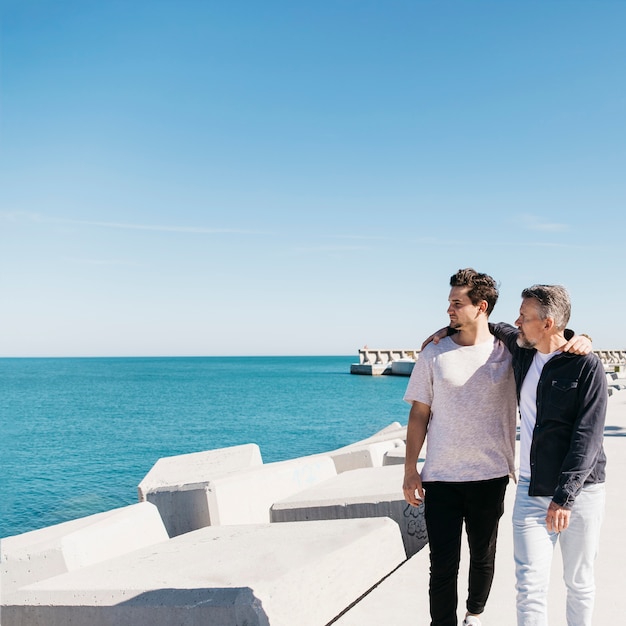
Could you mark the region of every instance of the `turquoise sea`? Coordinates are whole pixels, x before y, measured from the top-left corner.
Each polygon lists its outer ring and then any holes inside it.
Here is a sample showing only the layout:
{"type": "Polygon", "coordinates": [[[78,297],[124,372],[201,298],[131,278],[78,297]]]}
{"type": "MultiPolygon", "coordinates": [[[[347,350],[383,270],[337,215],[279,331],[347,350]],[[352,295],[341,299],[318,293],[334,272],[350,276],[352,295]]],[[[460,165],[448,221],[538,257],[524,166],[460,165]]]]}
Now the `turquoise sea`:
{"type": "Polygon", "coordinates": [[[0,358],[0,427],[1,431],[0,538],[137,502],[137,486],[158,458],[246,443],[258,443],[265,463],[331,450],[371,435],[394,421],[406,424],[409,407],[401,400],[408,380],[403,377],[375,377],[350,375],[350,365],[357,357],[72,358],[0,358]]]}

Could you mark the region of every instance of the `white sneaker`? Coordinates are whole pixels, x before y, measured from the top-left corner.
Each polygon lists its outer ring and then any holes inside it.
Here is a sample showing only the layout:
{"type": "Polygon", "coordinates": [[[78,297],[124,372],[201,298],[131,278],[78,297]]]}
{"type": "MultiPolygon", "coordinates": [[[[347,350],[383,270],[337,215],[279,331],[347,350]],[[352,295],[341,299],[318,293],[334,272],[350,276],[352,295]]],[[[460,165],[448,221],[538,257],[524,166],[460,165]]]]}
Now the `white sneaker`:
{"type": "Polygon", "coordinates": [[[481,623],[478,617],[474,616],[467,616],[464,620],[462,626],[481,626],[481,623]]]}

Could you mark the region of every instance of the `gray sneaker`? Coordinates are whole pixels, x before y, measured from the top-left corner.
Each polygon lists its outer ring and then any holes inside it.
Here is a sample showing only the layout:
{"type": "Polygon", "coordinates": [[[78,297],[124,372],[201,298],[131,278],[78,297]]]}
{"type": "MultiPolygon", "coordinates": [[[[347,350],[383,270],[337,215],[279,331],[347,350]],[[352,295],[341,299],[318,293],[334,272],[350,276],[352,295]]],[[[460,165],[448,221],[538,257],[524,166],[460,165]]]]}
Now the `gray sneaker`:
{"type": "Polygon", "coordinates": [[[477,616],[467,616],[464,620],[462,626],[481,626],[481,622],[477,616]]]}

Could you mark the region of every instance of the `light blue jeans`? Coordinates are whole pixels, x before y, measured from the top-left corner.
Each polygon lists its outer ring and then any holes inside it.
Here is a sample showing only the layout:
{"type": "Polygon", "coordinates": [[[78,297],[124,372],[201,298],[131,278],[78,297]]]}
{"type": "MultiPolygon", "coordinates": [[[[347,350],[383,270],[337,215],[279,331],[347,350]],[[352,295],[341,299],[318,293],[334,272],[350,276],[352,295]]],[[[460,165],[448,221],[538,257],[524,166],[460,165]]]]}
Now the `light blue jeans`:
{"type": "Polygon", "coordinates": [[[551,564],[555,545],[559,541],[563,559],[564,580],[567,588],[566,618],[568,626],[591,626],[595,593],[594,564],[598,549],[600,530],[604,515],[605,497],[604,484],[591,485],[583,489],[576,499],[571,514],[568,528],[560,533],[547,531],[545,519],[551,497],[528,496],[529,480],[520,477],[517,489],[513,515],[514,553],[516,570],[517,608],[517,626],[544,626],[548,625],[547,600],[551,564]]]}

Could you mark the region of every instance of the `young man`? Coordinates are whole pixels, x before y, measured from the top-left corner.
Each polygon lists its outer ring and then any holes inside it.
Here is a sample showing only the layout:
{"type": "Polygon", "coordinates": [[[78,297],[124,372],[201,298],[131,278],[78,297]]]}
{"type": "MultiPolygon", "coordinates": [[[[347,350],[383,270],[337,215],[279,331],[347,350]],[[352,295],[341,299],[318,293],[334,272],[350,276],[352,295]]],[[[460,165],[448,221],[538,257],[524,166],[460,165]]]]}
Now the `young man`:
{"type": "Polygon", "coordinates": [[[604,488],[606,457],[602,446],[608,394],[604,369],[598,357],[592,353],[581,356],[558,351],[565,341],[564,330],[570,315],[570,298],[564,287],[552,285],[536,285],[522,291],[522,303],[516,329],[503,323],[493,326],[494,334],[505,342],[511,353],[521,415],[520,438],[520,474],[513,514],[514,546],[516,569],[518,626],[537,626],[547,624],[547,593],[554,545],[559,541],[563,559],[564,578],[567,589],[566,617],[568,626],[591,626],[595,591],[594,568],[604,510],[605,492],[604,488]]]}
{"type": "Polygon", "coordinates": [[[509,476],[513,474],[516,418],[515,384],[511,364],[511,355],[505,346],[489,332],[488,318],[499,296],[494,278],[467,267],[451,277],[448,313],[455,334],[425,346],[417,359],[404,399],[411,404],[408,424],[404,483],[403,488],[405,499],[415,507],[424,502],[431,563],[429,592],[432,626],[457,626],[457,578],[459,565],[462,527],[465,521],[470,553],[469,586],[464,624],[479,626],[493,579],[497,531],[509,476]],[[428,432],[428,449],[421,476],[416,465],[428,432]]]}

